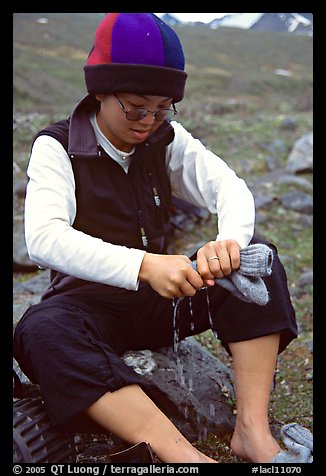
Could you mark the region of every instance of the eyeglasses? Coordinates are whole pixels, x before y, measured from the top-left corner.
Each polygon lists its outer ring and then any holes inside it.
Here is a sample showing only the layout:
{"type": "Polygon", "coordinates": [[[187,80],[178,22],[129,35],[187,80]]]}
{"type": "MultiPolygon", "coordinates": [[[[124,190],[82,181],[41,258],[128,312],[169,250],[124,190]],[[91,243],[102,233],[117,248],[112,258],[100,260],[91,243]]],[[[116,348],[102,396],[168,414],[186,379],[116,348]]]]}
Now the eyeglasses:
{"type": "Polygon", "coordinates": [[[132,108],[128,110],[126,110],[123,104],[119,98],[114,94],[114,97],[117,99],[122,110],[125,114],[128,121],[138,121],[143,119],[150,113],[152,114],[154,119],[159,122],[163,122],[166,120],[171,121],[175,114],[178,114],[174,104],[172,104],[173,109],[167,108],[163,108],[156,111],[151,111],[145,108],[139,107],[132,108]]]}

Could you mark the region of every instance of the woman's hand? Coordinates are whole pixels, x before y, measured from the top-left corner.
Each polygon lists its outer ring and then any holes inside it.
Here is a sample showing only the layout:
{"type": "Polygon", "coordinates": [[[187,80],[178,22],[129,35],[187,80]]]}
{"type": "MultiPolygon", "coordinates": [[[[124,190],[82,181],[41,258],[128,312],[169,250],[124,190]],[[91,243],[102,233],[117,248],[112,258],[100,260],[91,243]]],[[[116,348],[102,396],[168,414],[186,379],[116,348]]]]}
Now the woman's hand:
{"type": "Polygon", "coordinates": [[[175,297],[179,298],[187,296],[194,296],[197,290],[204,286],[204,282],[198,273],[192,268],[190,259],[184,255],[162,255],[146,253],[141,266],[139,274],[139,280],[147,282],[157,293],[166,298],[171,299],[175,297]]]}
{"type": "Polygon", "coordinates": [[[235,240],[224,240],[220,241],[210,241],[197,251],[197,269],[204,282],[204,285],[209,286],[214,284],[214,278],[221,278],[230,274],[234,270],[238,269],[240,265],[240,247],[235,240]]]}

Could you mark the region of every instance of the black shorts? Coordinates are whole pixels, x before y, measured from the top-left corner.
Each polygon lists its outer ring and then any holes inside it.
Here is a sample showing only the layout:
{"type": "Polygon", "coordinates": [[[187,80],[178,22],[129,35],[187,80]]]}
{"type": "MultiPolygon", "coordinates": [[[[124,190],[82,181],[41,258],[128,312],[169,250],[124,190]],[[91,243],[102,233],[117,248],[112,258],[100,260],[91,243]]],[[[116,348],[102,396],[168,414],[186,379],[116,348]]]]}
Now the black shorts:
{"type": "Polygon", "coordinates": [[[128,350],[158,349],[211,328],[229,353],[228,343],[247,340],[275,333],[281,333],[279,353],[298,335],[294,311],[289,295],[285,271],[279,260],[275,247],[271,245],[274,252],[273,273],[264,279],[271,300],[265,307],[236,299],[229,291],[217,285],[198,291],[194,297],[176,301],[162,298],[149,286],[142,283],[137,292],[108,286],[106,294],[56,295],[29,307],[17,325],[14,337],[14,356],[25,374],[40,386],[50,420],[54,424],[61,424],[78,415],[108,391],[114,391],[130,384],[142,384],[142,377],[125,363],[121,356],[128,350]]]}

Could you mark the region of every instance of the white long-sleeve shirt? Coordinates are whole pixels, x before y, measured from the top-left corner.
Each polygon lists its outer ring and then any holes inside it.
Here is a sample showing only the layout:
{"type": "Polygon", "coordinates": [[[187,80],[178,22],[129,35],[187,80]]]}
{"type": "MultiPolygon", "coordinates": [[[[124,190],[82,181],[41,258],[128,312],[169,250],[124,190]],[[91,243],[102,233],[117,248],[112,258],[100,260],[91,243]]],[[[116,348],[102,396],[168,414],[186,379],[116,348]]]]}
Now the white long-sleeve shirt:
{"type": "MultiPolygon", "coordinates": [[[[49,136],[41,135],[34,143],[27,171],[29,179],[27,187],[25,206],[25,239],[30,258],[41,267],[53,269],[78,278],[133,290],[138,290],[138,276],[145,251],[112,244],[86,234],[73,228],[76,211],[75,182],[70,158],[60,142],[49,136]]],[[[217,214],[219,231],[215,240],[235,239],[241,248],[247,246],[253,234],[255,213],[253,196],[244,181],[235,174],[222,159],[207,149],[178,123],[171,122],[175,132],[175,139],[166,147],[166,164],[171,183],[173,196],[185,199],[198,206],[208,209],[210,213],[217,214]]],[[[94,128],[98,142],[112,157],[112,149],[109,143],[96,127],[94,128]]]]}

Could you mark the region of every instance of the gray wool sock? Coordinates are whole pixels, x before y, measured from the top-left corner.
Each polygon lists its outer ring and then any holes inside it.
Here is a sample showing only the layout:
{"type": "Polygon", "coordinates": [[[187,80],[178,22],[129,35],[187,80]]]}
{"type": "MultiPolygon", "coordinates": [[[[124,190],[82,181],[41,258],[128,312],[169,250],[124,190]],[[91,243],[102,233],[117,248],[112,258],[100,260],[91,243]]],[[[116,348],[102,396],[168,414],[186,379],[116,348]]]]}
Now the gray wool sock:
{"type": "Polygon", "coordinates": [[[268,292],[265,284],[261,277],[249,276],[242,275],[241,273],[237,271],[232,272],[229,276],[214,280],[217,284],[231,291],[234,296],[244,301],[248,302],[252,302],[262,306],[267,304],[269,300],[268,292]]]}
{"type": "MultiPolygon", "coordinates": [[[[216,278],[215,283],[230,291],[235,297],[246,302],[252,302],[262,306],[267,304],[269,300],[268,291],[262,277],[268,276],[272,273],[273,253],[271,249],[266,245],[259,243],[247,246],[240,251],[240,265],[238,269],[234,271],[228,276],[221,278],[216,278]]],[[[192,262],[192,266],[197,270],[196,262],[192,262]]]]}
{"type": "Polygon", "coordinates": [[[279,452],[269,463],[313,463],[313,435],[309,430],[296,423],[291,423],[282,426],[281,431],[281,435],[283,442],[287,449],[279,452]]]}
{"type": "Polygon", "coordinates": [[[312,463],[312,457],[309,449],[305,447],[300,445],[296,445],[295,447],[292,447],[287,450],[282,450],[269,462],[274,464],[277,463],[281,464],[282,463],[312,463]]]}
{"type": "Polygon", "coordinates": [[[259,276],[261,277],[270,275],[272,271],[273,258],[273,254],[272,250],[268,246],[264,244],[259,243],[257,244],[250,245],[240,251],[240,266],[237,271],[243,275],[252,276],[259,276]]]}
{"type": "Polygon", "coordinates": [[[296,443],[304,446],[308,448],[313,453],[313,436],[310,430],[296,423],[290,423],[282,426],[281,430],[281,434],[283,438],[289,439],[296,443]]]}

